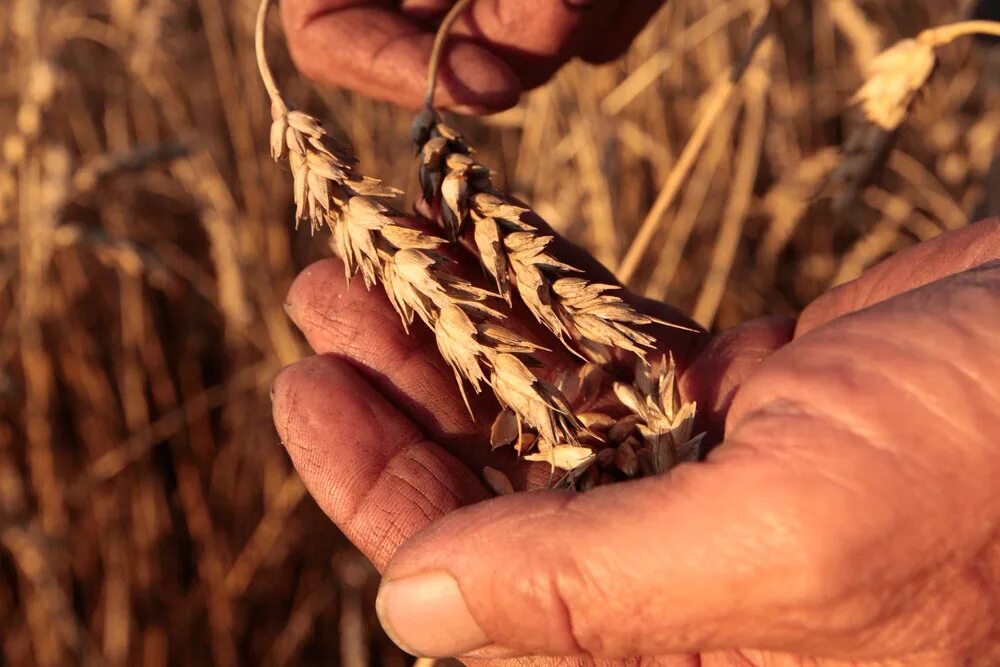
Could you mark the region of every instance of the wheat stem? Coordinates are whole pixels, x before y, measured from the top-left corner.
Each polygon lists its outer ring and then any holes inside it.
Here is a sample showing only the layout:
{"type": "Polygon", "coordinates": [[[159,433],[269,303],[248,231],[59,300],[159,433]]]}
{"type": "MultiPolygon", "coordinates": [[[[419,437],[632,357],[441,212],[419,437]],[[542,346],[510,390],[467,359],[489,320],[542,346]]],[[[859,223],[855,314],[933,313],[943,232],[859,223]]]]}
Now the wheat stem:
{"type": "Polygon", "coordinates": [[[428,82],[424,102],[424,109],[433,110],[435,92],[439,75],[440,65],[444,50],[444,46],[450,33],[450,29],[467,7],[471,4],[473,0],[459,0],[448,13],[442,21],[436,34],[428,67],[428,82]]]}
{"type": "Polygon", "coordinates": [[[255,39],[255,50],[257,63],[261,78],[272,104],[287,113],[288,107],[283,99],[266,56],[265,42],[266,38],[266,23],[268,14],[274,0],[261,0],[256,18],[255,39]]]}
{"type": "Polygon", "coordinates": [[[936,48],[947,44],[961,37],[973,35],[990,35],[1000,37],[1000,22],[984,20],[972,20],[938,27],[925,30],[919,35],[918,40],[929,44],[936,48]]]}

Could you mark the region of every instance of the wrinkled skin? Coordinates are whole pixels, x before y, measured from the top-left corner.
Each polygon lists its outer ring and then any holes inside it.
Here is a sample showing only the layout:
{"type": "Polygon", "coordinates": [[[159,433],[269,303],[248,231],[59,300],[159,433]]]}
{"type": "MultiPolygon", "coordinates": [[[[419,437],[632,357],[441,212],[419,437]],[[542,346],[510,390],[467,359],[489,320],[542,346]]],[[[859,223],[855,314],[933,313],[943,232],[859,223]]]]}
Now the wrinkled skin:
{"type": "MultiPolygon", "coordinates": [[[[1000,504],[996,499],[1000,450],[1000,223],[986,221],[906,251],[810,305],[793,328],[781,320],[754,321],[716,337],[675,335],[671,343],[688,352],[682,386],[725,431],[724,441],[704,464],[683,465],[668,476],[604,488],[588,494],[542,492],[492,499],[477,476],[487,456],[483,428],[468,417],[449,373],[426,335],[404,336],[384,296],[344,285],[340,264],[329,259],[306,270],[291,289],[288,310],[319,355],[284,370],[274,385],[274,418],[293,461],[317,502],[391,581],[426,572],[443,572],[456,580],[470,615],[491,646],[473,653],[479,660],[526,655],[614,658],[653,656],[665,664],[747,665],[856,664],[996,664],[1000,613],[1000,504]]],[[[480,645],[401,634],[399,626],[443,623],[417,609],[389,612],[390,631],[410,650],[441,654],[470,651],[480,645]]]]}
{"type": "MultiPolygon", "coordinates": [[[[318,354],[285,370],[273,384],[275,422],[292,459],[316,501],[385,575],[379,612],[396,640],[411,651],[436,655],[471,653],[468,662],[483,664],[661,663],[667,665],[1000,665],[1000,501],[1000,223],[986,221],[908,250],[815,301],[796,321],[757,320],[715,337],[663,329],[661,340],[681,359],[683,393],[697,401],[706,426],[722,443],[704,464],[682,466],[666,477],[602,488],[585,496],[546,491],[491,500],[478,474],[486,463],[505,469],[518,485],[537,485],[547,473],[528,474],[507,454],[489,457],[483,431],[495,406],[485,399],[474,403],[478,419],[468,417],[453,379],[424,330],[406,337],[383,294],[345,285],[339,263],[322,261],[303,272],[289,294],[289,312],[318,354]],[[402,605],[398,590],[427,572],[452,585],[451,606],[411,591],[402,605]]],[[[479,0],[457,30],[464,38],[445,61],[437,102],[455,110],[481,112],[505,109],[575,56],[600,63],[618,56],[661,4],[661,0],[479,0]]],[[[307,76],[414,108],[420,103],[433,28],[451,0],[282,0],[282,13],[293,56],[307,76]]],[[[684,321],[667,307],[630,297],[636,306],[661,318],[684,321]]],[[[561,352],[544,359],[550,370],[573,361],[561,352]]],[[[539,330],[525,319],[511,324],[535,335],[539,330]]]]}

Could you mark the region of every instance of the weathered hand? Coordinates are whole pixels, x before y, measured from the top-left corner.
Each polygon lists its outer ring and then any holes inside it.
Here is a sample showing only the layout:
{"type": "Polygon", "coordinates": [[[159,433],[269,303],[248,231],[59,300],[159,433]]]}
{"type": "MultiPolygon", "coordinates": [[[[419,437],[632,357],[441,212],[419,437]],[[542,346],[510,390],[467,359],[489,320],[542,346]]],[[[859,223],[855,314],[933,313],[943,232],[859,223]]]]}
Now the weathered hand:
{"type": "MultiPolygon", "coordinates": [[[[439,106],[472,112],[500,111],[516,104],[521,92],[544,83],[563,65],[576,56],[592,62],[607,62],[621,55],[665,0],[478,0],[452,31],[455,37],[443,64],[437,99],[439,106]]],[[[291,52],[298,68],[310,78],[414,108],[421,104],[435,27],[455,0],[283,0],[281,7],[291,52]]]]}
{"type": "Polygon", "coordinates": [[[619,658],[651,656],[666,664],[818,664],[804,656],[887,664],[996,664],[1000,629],[1000,517],[995,488],[1000,471],[1000,261],[1000,223],[981,223],[901,254],[807,308],[790,343],[791,332],[778,321],[754,322],[711,340],[673,340],[688,356],[683,389],[726,426],[725,440],[704,464],[682,466],[666,477],[623,484],[581,495],[545,491],[490,500],[477,476],[486,456],[480,429],[467,418],[451,377],[426,339],[404,338],[386,301],[356,286],[348,291],[334,262],[320,263],[305,272],[290,293],[291,313],[320,355],[290,368],[275,383],[275,419],[293,460],[317,501],[386,575],[380,598],[380,615],[394,637],[410,651],[434,655],[471,653],[480,658],[532,655],[619,658]]]}

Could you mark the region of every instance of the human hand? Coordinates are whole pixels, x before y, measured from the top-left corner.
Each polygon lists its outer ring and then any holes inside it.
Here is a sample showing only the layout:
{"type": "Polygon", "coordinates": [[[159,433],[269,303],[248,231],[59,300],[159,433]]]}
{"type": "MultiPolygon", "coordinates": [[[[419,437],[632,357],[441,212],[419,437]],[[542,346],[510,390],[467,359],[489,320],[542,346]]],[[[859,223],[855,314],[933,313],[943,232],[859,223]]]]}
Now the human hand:
{"type": "MultiPolygon", "coordinates": [[[[474,2],[452,31],[454,37],[443,61],[437,99],[440,107],[474,113],[497,112],[515,105],[521,92],[542,84],[574,56],[595,63],[611,61],[621,55],[665,0],[481,0],[474,2]]],[[[325,84],[347,88],[416,109],[422,102],[435,27],[455,0],[284,0],[280,5],[291,54],[298,68],[308,77],[325,84]]]]}
{"type": "Polygon", "coordinates": [[[1000,256],[1000,223],[982,223],[903,253],[813,304],[800,319],[794,341],[772,355],[789,338],[778,321],[752,323],[714,339],[677,341],[688,354],[682,389],[726,425],[726,439],[704,464],[682,466],[665,477],[623,484],[580,495],[545,491],[490,500],[476,474],[486,460],[482,436],[468,419],[451,379],[429,344],[398,335],[394,315],[381,298],[344,287],[332,261],[305,272],[290,294],[292,316],[321,356],[289,368],[275,383],[275,420],[298,470],[321,506],[387,575],[379,601],[382,619],[404,647],[425,654],[592,656],[600,658],[655,656],[669,664],[803,664],[805,655],[891,664],[995,664],[1000,613],[1000,514],[993,489],[1000,470],[996,433],[1000,433],[1000,358],[1000,263],[977,266],[1000,256]]]}

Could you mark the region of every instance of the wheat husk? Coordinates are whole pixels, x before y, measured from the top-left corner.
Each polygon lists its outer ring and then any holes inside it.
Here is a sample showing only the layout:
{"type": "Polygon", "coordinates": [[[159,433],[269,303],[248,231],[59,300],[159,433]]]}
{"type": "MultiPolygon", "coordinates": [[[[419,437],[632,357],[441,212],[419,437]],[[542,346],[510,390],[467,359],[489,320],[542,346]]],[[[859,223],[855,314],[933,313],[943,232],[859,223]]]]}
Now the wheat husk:
{"type": "Polygon", "coordinates": [[[841,162],[830,178],[841,188],[834,200],[835,209],[842,215],[847,215],[862,186],[884,161],[920,93],[933,75],[938,63],[937,49],[950,43],[960,37],[975,34],[1000,35],[1000,23],[989,21],[968,21],[928,29],[913,38],[900,40],[874,57],[865,68],[865,81],[850,101],[860,109],[860,117],[844,143],[841,162]]]}

